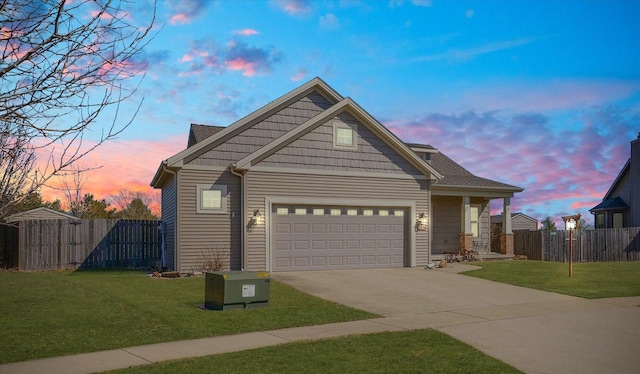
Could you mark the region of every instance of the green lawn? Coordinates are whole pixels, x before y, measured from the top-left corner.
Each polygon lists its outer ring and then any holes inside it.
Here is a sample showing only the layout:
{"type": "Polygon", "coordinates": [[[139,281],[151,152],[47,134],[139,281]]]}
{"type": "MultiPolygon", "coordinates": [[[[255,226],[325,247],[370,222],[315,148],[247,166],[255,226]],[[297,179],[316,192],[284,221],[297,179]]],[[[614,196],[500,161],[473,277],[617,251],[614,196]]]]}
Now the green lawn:
{"type": "Polygon", "coordinates": [[[375,315],[319,299],[272,280],[270,303],[268,308],[228,311],[205,311],[195,306],[204,303],[204,278],[164,279],[151,278],[139,271],[86,271],[82,272],[0,272],[0,325],[2,329],[0,340],[0,363],[4,363],[69,354],[104,350],[160,342],[327,323],[371,318],[375,315]]]}
{"type": "Polygon", "coordinates": [[[434,330],[422,330],[418,331],[371,334],[309,342],[295,343],[227,354],[167,362],[121,370],[114,373],[210,373],[214,372],[237,373],[405,373],[520,373],[518,370],[444,334],[434,330]]]}
{"type": "Polygon", "coordinates": [[[583,263],[573,264],[573,276],[569,278],[569,265],[565,263],[534,261],[489,261],[472,263],[481,267],[483,269],[464,272],[465,275],[541,290],[591,299],[602,298],[640,296],[640,262],[594,263],[583,263]]]}

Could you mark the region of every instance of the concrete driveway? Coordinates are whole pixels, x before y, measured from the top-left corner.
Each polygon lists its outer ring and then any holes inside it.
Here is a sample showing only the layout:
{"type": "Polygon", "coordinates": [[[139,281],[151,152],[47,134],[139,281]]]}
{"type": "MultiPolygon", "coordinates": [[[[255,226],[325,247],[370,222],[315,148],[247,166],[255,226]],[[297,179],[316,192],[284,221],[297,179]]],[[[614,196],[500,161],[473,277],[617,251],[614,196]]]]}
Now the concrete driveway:
{"type": "Polygon", "coordinates": [[[435,328],[460,340],[527,373],[640,373],[640,297],[611,299],[589,300],[498,283],[456,274],[457,270],[467,270],[469,265],[455,264],[445,270],[410,269],[406,268],[386,269],[273,273],[272,278],[319,297],[384,316],[375,322],[405,329],[435,328]]]}

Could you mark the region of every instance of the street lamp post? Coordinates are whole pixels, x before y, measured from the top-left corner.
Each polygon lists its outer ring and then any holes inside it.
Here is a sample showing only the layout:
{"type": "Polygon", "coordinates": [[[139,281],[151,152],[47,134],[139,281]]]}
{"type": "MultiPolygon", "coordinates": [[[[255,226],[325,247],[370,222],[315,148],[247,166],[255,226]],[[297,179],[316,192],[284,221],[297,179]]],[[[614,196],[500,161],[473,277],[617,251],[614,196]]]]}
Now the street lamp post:
{"type": "Polygon", "coordinates": [[[565,223],[565,229],[569,231],[569,277],[572,277],[572,273],[573,251],[573,231],[578,227],[578,223],[581,216],[580,214],[576,214],[578,215],[566,216],[561,217],[565,223]]]}

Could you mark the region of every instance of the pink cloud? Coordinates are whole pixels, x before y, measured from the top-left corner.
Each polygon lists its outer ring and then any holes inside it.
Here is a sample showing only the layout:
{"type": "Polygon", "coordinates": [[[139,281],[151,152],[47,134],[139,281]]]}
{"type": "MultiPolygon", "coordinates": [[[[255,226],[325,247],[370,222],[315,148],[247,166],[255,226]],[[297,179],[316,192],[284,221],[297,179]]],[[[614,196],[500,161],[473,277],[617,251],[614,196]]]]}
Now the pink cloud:
{"type": "Polygon", "coordinates": [[[460,106],[474,110],[481,108],[492,108],[502,110],[512,110],[521,112],[561,110],[579,107],[587,108],[587,107],[626,98],[640,90],[640,86],[636,83],[627,81],[603,81],[557,80],[553,81],[535,82],[527,81],[504,83],[483,82],[482,86],[470,87],[465,90],[465,94],[459,100],[460,106]]]}
{"type": "Polygon", "coordinates": [[[308,74],[307,70],[304,68],[300,68],[295,74],[290,77],[290,80],[294,82],[300,81],[301,80],[305,78],[308,74]]]}
{"type": "Polygon", "coordinates": [[[236,35],[248,36],[255,35],[259,34],[259,32],[253,29],[252,29],[246,28],[248,29],[237,30],[233,32],[236,35]]]}
{"type": "Polygon", "coordinates": [[[311,6],[309,1],[303,0],[276,0],[272,2],[282,10],[290,14],[308,14],[311,10],[311,6]]]}
{"type": "Polygon", "coordinates": [[[205,9],[211,2],[207,0],[182,0],[178,1],[167,1],[166,4],[168,12],[169,22],[172,25],[183,24],[187,24],[191,22],[196,18],[205,14],[205,9]]]}
{"type": "Polygon", "coordinates": [[[404,141],[431,144],[476,175],[525,188],[525,192],[516,194],[512,209],[526,209],[525,213],[540,219],[550,216],[580,212],[590,220],[589,209],[600,202],[630,155],[630,142],[637,135],[632,129],[637,122],[637,114],[623,109],[608,107],[585,112],[568,130],[559,130],[553,119],[540,114],[530,113],[515,116],[494,112],[481,113],[467,112],[455,115],[429,114],[417,120],[404,122],[396,120],[385,124],[404,141]]]}
{"type": "Polygon", "coordinates": [[[176,14],[171,17],[169,23],[173,25],[180,24],[186,24],[191,22],[191,18],[188,15],[181,13],[177,14],[176,14]]]}
{"type": "Polygon", "coordinates": [[[256,75],[256,64],[252,62],[247,61],[239,57],[237,59],[231,60],[226,61],[225,64],[229,70],[242,71],[242,75],[249,77],[256,75]]]}
{"type": "Polygon", "coordinates": [[[199,75],[208,73],[212,70],[216,73],[220,73],[225,70],[234,71],[241,71],[244,76],[251,77],[257,75],[263,75],[271,72],[274,65],[280,61],[281,57],[281,53],[277,50],[273,48],[264,48],[251,46],[239,40],[232,39],[227,42],[226,47],[220,47],[211,40],[201,40],[193,41],[189,49],[182,57],[180,61],[188,64],[188,69],[179,73],[180,76],[186,76],[199,75]]]}

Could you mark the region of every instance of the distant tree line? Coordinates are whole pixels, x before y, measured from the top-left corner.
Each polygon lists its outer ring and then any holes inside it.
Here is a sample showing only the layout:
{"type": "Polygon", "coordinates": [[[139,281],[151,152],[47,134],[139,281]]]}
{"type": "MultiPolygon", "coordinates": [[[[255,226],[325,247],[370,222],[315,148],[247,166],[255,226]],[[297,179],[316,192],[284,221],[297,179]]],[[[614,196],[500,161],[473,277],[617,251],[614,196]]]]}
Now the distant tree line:
{"type": "Polygon", "coordinates": [[[67,202],[65,210],[63,202],[59,199],[52,201],[44,201],[39,192],[32,192],[13,207],[11,214],[19,213],[41,207],[44,207],[72,215],[80,219],[124,219],[147,220],[155,220],[160,218],[152,212],[149,206],[153,201],[153,197],[141,192],[134,192],[126,190],[122,190],[116,195],[112,195],[105,199],[96,199],[94,195],[90,193],[83,193],[79,199],[67,202]]]}

